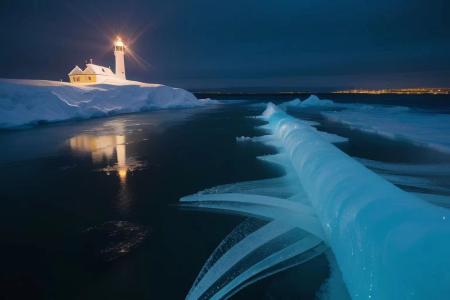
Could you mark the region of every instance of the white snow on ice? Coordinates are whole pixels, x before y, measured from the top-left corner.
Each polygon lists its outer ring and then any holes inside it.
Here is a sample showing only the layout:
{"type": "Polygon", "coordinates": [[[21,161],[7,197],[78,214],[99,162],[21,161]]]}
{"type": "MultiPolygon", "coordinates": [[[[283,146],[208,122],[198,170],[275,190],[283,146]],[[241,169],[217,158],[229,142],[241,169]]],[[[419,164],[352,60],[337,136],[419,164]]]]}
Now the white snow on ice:
{"type": "Polygon", "coordinates": [[[52,122],[73,119],[82,119],[107,115],[136,112],[155,109],[181,108],[196,107],[219,102],[209,99],[201,100],[197,99],[193,94],[185,90],[158,84],[150,84],[133,81],[123,80],[106,81],[101,84],[91,85],[75,85],[63,82],[39,80],[20,80],[0,79],[0,128],[6,128],[39,123],[40,122],[52,122]]]}

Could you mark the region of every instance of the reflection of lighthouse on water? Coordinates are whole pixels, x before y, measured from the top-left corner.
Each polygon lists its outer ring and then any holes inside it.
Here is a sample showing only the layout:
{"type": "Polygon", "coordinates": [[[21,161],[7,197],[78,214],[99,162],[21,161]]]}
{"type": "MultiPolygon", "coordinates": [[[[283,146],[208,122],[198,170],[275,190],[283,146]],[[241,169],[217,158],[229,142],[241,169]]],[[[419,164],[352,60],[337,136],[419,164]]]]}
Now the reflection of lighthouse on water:
{"type": "Polygon", "coordinates": [[[98,169],[107,174],[117,174],[120,184],[118,195],[119,200],[118,205],[119,210],[125,213],[127,212],[131,201],[127,185],[127,177],[130,172],[142,168],[144,164],[136,160],[131,157],[127,157],[126,141],[126,137],[124,133],[124,124],[121,122],[114,121],[112,122],[107,122],[106,127],[111,130],[112,134],[96,135],[85,133],[72,137],[69,141],[69,145],[72,150],[78,153],[89,153],[93,164],[96,165],[105,165],[106,162],[108,166],[98,169]]]}

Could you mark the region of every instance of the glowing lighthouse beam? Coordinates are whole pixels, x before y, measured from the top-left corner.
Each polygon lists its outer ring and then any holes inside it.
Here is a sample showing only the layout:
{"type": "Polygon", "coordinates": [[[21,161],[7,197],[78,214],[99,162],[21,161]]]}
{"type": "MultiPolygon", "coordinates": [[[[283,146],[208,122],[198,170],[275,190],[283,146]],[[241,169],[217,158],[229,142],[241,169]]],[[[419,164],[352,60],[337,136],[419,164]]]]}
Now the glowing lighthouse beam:
{"type": "Polygon", "coordinates": [[[125,45],[120,37],[118,36],[114,42],[114,46],[115,64],[115,72],[116,76],[120,78],[125,80],[126,79],[125,68],[124,56],[125,52],[125,45]]]}

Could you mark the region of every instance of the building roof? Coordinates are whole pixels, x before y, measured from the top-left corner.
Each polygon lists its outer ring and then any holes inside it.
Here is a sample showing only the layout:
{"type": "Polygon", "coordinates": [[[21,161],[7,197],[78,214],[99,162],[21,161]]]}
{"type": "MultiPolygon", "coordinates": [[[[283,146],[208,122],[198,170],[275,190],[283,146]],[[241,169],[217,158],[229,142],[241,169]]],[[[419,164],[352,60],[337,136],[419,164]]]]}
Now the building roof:
{"type": "Polygon", "coordinates": [[[83,74],[83,73],[82,69],[77,66],[75,66],[68,74],[69,76],[74,75],[78,75],[83,74]]]}
{"type": "Polygon", "coordinates": [[[92,64],[86,64],[86,67],[84,71],[83,72],[82,70],[83,74],[94,75],[100,75],[111,76],[115,76],[115,75],[110,68],[98,65],[92,64]]]}

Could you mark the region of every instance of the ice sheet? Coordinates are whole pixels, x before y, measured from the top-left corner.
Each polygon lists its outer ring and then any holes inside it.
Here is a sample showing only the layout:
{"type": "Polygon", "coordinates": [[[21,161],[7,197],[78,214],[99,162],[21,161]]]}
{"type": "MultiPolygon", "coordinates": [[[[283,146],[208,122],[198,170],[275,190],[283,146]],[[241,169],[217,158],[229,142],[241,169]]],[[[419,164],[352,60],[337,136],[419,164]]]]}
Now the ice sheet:
{"type": "Polygon", "coordinates": [[[353,129],[379,135],[394,140],[409,142],[419,146],[427,147],[443,153],[450,153],[450,115],[415,111],[408,109],[395,107],[373,106],[353,106],[352,108],[339,111],[327,112],[322,113],[328,120],[341,123],[346,125],[353,129]]]}

